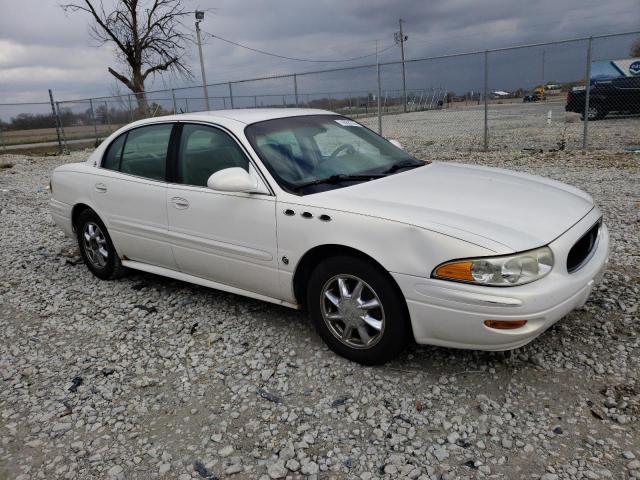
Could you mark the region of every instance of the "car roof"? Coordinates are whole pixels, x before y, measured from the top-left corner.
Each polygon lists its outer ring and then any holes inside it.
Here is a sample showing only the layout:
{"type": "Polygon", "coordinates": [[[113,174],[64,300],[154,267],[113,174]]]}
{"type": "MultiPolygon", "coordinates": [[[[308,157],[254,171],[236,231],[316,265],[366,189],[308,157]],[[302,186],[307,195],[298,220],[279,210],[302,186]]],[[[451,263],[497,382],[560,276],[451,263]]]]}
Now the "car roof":
{"type": "Polygon", "coordinates": [[[139,125],[161,121],[173,120],[180,121],[212,121],[224,123],[222,120],[231,120],[245,124],[250,124],[267,120],[307,115],[325,115],[330,114],[335,115],[335,113],[329,111],[317,109],[289,108],[251,108],[249,109],[238,109],[216,110],[157,117],[141,120],[135,123],[139,125]]]}

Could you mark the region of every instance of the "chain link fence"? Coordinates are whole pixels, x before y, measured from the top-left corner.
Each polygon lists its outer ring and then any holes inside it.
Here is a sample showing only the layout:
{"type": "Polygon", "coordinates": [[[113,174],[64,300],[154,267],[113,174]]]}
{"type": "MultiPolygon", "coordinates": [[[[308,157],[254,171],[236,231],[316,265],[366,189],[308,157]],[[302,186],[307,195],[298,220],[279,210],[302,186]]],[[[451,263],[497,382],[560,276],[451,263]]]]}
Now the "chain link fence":
{"type": "Polygon", "coordinates": [[[220,109],[295,107],[326,109],[354,118],[388,138],[393,138],[422,151],[483,150],[492,149],[557,150],[587,148],[610,149],[636,149],[640,143],[640,58],[630,58],[631,47],[640,32],[623,33],[411,60],[393,62],[242,80],[199,86],[86,99],[26,104],[0,104],[0,151],[27,146],[53,144],[62,150],[72,145],[95,145],[122,125],[143,118],[220,109]]]}

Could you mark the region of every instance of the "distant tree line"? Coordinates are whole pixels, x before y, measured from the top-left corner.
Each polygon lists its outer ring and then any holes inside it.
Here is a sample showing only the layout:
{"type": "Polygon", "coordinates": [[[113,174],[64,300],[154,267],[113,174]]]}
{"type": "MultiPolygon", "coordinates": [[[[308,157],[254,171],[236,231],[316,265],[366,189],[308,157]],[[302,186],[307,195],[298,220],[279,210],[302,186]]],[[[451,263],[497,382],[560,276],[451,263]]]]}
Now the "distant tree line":
{"type": "MultiPolygon", "coordinates": [[[[75,112],[69,108],[61,108],[59,113],[61,122],[64,127],[91,125],[124,124],[128,123],[133,120],[131,111],[127,108],[109,107],[105,104],[98,104],[94,109],[93,117],[90,108],[80,112],[75,112]]],[[[25,130],[55,127],[55,120],[52,113],[45,114],[21,113],[16,116],[11,118],[8,122],[0,120],[0,130],[6,131],[19,130],[25,130]]],[[[149,112],[147,116],[158,116],[173,113],[164,109],[159,105],[153,103],[147,106],[149,112]]]]}

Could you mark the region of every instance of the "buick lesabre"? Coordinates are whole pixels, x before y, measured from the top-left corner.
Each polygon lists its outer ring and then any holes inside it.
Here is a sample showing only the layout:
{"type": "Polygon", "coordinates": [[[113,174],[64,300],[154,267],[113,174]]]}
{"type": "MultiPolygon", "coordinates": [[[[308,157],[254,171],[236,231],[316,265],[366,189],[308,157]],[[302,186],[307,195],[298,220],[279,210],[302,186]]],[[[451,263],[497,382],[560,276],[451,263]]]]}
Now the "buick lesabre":
{"type": "Polygon", "coordinates": [[[301,109],[256,109],[206,112],[148,119],[129,124],[112,134],[84,162],[61,165],[52,173],[50,210],[55,221],[66,234],[76,239],[87,268],[100,279],[116,279],[127,267],[295,308],[306,309],[323,340],[337,353],[362,364],[382,363],[397,355],[410,338],[419,343],[469,349],[508,350],[527,344],[572,310],[584,304],[607,264],[609,236],[600,211],[586,192],[556,181],[500,169],[419,160],[354,120],[326,111],[301,109]]]}

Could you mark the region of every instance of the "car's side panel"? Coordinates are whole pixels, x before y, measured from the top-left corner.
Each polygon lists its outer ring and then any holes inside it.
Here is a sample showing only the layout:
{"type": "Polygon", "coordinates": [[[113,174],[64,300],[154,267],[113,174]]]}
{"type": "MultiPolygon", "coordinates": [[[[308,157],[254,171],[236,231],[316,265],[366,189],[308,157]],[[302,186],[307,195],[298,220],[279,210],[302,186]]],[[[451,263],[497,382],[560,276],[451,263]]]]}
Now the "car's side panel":
{"type": "Polygon", "coordinates": [[[179,269],[184,273],[272,297],[280,298],[276,254],[275,198],[267,195],[217,192],[207,188],[170,184],[167,193],[169,234],[179,269]]]}
{"type": "Polygon", "coordinates": [[[280,280],[284,301],[295,302],[292,282],[294,274],[303,255],[313,248],[322,245],[339,245],[355,249],[373,258],[389,272],[399,272],[420,277],[429,277],[431,271],[445,258],[458,258],[466,256],[481,256],[495,253],[489,249],[474,245],[455,238],[433,232],[411,225],[367,216],[279,201],[276,211],[280,280]],[[320,218],[321,214],[329,216],[330,220],[320,218]],[[287,257],[288,263],[283,263],[282,258],[287,257]]]}
{"type": "Polygon", "coordinates": [[[107,226],[110,235],[121,257],[136,261],[173,269],[177,268],[167,236],[166,183],[128,175],[106,169],[96,169],[96,173],[91,177],[90,185],[93,202],[98,207],[107,226]]]}

